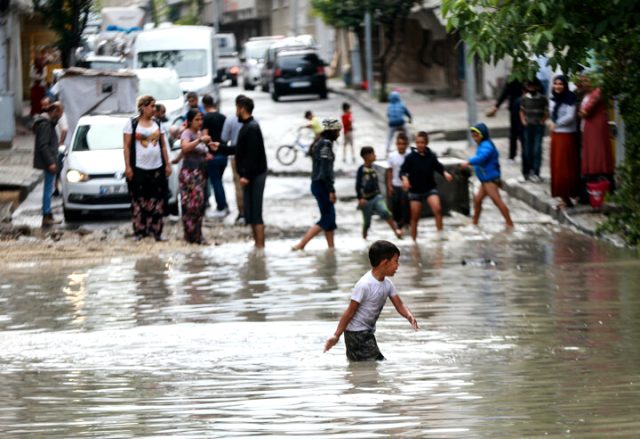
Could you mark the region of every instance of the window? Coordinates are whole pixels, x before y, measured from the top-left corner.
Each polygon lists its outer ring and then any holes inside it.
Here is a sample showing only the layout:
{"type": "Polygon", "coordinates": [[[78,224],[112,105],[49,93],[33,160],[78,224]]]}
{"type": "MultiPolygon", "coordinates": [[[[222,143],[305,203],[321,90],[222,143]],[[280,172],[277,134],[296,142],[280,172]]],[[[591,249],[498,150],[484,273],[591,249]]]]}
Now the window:
{"type": "Polygon", "coordinates": [[[83,125],[78,128],[73,145],[73,151],[89,151],[98,150],[119,149],[123,149],[123,136],[122,131],[125,119],[116,119],[117,123],[94,125],[83,125]]]}
{"type": "Polygon", "coordinates": [[[138,58],[139,68],[164,67],[175,69],[180,78],[200,77],[205,76],[207,72],[206,65],[206,50],[173,50],[171,51],[156,51],[142,52],[138,53],[138,58]]]}
{"type": "Polygon", "coordinates": [[[170,78],[139,78],[139,96],[148,95],[153,96],[157,101],[177,99],[182,97],[182,92],[179,83],[175,77],[170,78]]]}

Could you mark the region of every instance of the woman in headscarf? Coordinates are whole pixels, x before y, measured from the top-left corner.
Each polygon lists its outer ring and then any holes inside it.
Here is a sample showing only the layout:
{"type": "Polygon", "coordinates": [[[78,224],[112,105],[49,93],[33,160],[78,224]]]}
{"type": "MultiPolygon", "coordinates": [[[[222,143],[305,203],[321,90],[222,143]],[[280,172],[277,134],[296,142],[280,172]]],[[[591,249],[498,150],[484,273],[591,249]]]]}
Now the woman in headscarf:
{"type": "Polygon", "coordinates": [[[586,93],[580,105],[579,114],[583,121],[582,134],[582,151],[581,170],[583,178],[587,181],[595,181],[605,177],[611,184],[615,183],[613,179],[614,169],[614,159],[607,109],[607,104],[600,88],[594,88],[589,78],[585,76],[581,78],[582,86],[586,93]]]}
{"type": "Polygon", "coordinates": [[[490,138],[489,132],[487,126],[483,123],[479,123],[470,129],[472,138],[478,144],[476,155],[467,162],[462,164],[462,167],[473,166],[476,175],[482,184],[474,197],[474,202],[473,224],[478,224],[482,208],[482,204],[485,197],[489,196],[503,216],[507,227],[512,228],[514,225],[510,216],[510,211],[502,199],[499,192],[501,184],[501,173],[499,161],[499,153],[496,147],[490,138]]]}
{"type": "Polygon", "coordinates": [[[179,178],[184,236],[187,242],[205,245],[207,244],[202,234],[202,223],[206,207],[207,161],[211,158],[209,144],[212,140],[208,135],[204,135],[201,130],[203,119],[202,113],[196,109],[190,109],[186,116],[186,122],[187,128],[181,133],[181,149],[184,159],[179,178]]]}
{"type": "Polygon", "coordinates": [[[559,75],[553,80],[552,95],[550,104],[551,126],[551,149],[550,154],[551,188],[552,197],[559,197],[563,201],[556,207],[561,208],[574,206],[571,198],[577,198],[580,182],[580,158],[577,140],[577,96],[569,90],[568,81],[565,76],[559,75]]]}

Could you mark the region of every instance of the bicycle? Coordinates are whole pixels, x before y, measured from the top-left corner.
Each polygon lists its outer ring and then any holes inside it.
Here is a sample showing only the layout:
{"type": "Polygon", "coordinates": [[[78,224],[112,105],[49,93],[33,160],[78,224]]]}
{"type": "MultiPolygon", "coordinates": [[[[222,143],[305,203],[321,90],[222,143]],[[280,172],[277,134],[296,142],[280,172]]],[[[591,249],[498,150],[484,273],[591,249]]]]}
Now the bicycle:
{"type": "Polygon", "coordinates": [[[276,152],[276,157],[279,162],[283,165],[287,166],[291,165],[296,161],[297,157],[298,151],[302,152],[305,156],[309,154],[309,150],[314,141],[312,139],[310,143],[306,143],[302,141],[303,134],[300,130],[297,135],[293,145],[286,144],[279,146],[276,152]]]}

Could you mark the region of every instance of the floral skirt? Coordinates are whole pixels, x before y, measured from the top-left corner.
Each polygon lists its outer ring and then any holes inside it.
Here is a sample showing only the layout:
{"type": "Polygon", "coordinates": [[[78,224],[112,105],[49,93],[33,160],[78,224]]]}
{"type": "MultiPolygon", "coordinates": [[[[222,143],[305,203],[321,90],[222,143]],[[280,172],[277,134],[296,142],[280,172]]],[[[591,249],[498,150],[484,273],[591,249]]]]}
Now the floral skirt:
{"type": "Polygon", "coordinates": [[[182,168],[179,177],[183,225],[185,240],[192,243],[199,243],[203,241],[202,230],[202,222],[204,217],[206,206],[206,194],[207,174],[205,170],[201,169],[190,169],[182,168]]]}
{"type": "Polygon", "coordinates": [[[152,236],[156,238],[160,238],[163,230],[163,218],[165,209],[167,184],[164,168],[160,168],[153,170],[145,170],[136,168],[132,179],[128,184],[131,198],[132,222],[134,234],[139,237],[143,237],[152,236]]]}

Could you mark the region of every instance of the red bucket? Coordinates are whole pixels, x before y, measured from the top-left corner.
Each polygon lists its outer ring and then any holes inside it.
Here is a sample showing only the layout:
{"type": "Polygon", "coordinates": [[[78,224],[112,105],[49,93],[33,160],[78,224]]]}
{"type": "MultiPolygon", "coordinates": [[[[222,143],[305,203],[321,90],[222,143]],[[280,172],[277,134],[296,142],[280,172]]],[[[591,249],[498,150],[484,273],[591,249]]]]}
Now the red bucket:
{"type": "Polygon", "coordinates": [[[590,202],[591,206],[595,209],[600,209],[604,201],[605,197],[609,189],[610,184],[608,180],[602,180],[594,182],[590,182],[586,184],[590,202]]]}

